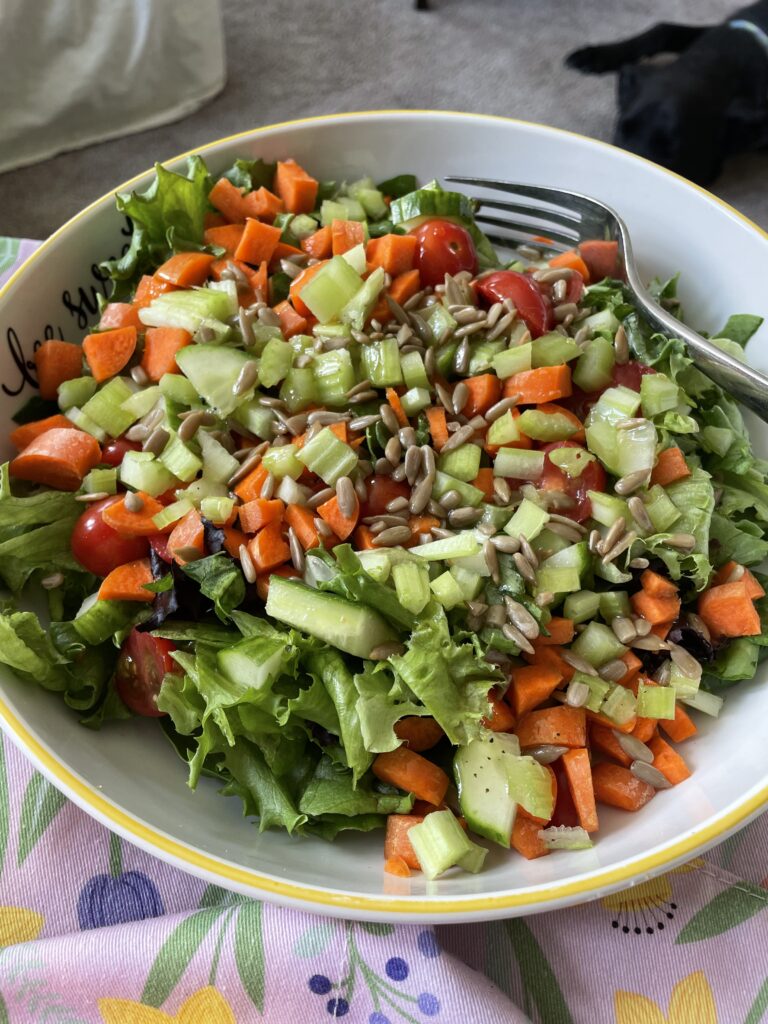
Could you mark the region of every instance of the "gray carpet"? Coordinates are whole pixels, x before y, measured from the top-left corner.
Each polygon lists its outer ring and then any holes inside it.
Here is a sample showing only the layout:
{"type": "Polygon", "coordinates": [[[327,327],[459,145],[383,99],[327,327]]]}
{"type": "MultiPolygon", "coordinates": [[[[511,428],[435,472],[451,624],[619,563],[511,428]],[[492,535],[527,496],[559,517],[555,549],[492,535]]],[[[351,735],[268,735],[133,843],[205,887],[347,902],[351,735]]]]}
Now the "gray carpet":
{"type": "MultiPolygon", "coordinates": [[[[501,114],[559,126],[602,139],[610,139],[614,108],[614,78],[586,78],[563,67],[562,56],[575,46],[631,35],[660,19],[702,23],[720,21],[736,6],[721,0],[639,0],[626,5],[609,0],[581,0],[567,5],[560,0],[434,0],[431,13],[416,12],[409,0],[224,0],[229,79],[225,90],[207,106],[182,122],[60,156],[37,165],[0,176],[0,234],[44,237],[85,204],[148,165],[221,136],[264,124],[315,114],[377,108],[439,108],[501,114]]],[[[764,227],[768,227],[767,156],[755,155],[734,160],[714,190],[764,227]]]]}

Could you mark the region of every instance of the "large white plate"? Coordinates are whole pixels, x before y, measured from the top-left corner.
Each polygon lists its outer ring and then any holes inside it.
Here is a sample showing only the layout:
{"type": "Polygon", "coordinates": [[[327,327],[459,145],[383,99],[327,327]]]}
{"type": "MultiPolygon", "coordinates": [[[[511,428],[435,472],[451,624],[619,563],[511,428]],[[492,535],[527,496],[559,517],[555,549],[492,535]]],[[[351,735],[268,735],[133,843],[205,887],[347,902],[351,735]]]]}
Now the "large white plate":
{"type": "MultiPolygon", "coordinates": [[[[531,863],[497,849],[489,857],[489,867],[477,876],[461,874],[430,883],[419,876],[402,881],[383,874],[382,835],[345,836],[331,846],[278,833],[261,834],[241,816],[237,801],[222,799],[206,780],[194,795],[186,788],[183,767],[156,725],[147,721],[124,722],[95,733],[83,729],[60,701],[1,672],[0,725],[50,779],[85,810],[132,841],[177,866],[239,891],[314,911],[358,918],[457,921],[529,913],[586,900],[644,879],[698,853],[744,823],[768,802],[768,745],[756,724],[768,720],[768,692],[765,668],[757,681],[734,689],[719,722],[702,721],[700,735],[685,746],[694,777],[676,789],[660,793],[638,816],[601,810],[601,829],[593,851],[553,855],[531,863]]],[[[627,220],[644,275],[667,275],[682,270],[682,301],[693,325],[715,331],[733,311],[768,315],[768,235],[704,191],[647,162],[602,143],[546,127],[492,117],[436,112],[380,112],[311,119],[249,131],[200,149],[213,172],[221,171],[236,157],[295,158],[321,177],[354,178],[368,172],[381,179],[411,170],[423,181],[452,173],[485,175],[570,188],[603,198],[627,220]]],[[[103,289],[96,264],[126,244],[125,222],[106,195],[58,230],[0,292],[1,437],[7,436],[12,411],[32,392],[31,355],[37,341],[50,336],[78,340],[95,317],[97,294],[103,289]]],[[[750,346],[750,360],[768,370],[765,327],[750,346]]],[[[767,430],[753,420],[755,442],[765,455],[767,430]]],[[[143,186],[150,178],[146,174],[119,188],[143,186]]]]}

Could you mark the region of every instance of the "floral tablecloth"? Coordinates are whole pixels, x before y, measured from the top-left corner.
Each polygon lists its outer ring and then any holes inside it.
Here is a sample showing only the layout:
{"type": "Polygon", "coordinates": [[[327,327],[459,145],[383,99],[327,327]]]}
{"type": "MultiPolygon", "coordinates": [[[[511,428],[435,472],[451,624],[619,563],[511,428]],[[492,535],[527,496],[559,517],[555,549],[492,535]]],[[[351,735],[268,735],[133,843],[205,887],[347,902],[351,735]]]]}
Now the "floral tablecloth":
{"type": "MultiPolygon", "coordinates": [[[[349,1024],[712,1024],[757,1024],[768,1019],[768,814],[710,852],[665,876],[578,908],[484,925],[427,927],[353,923],[310,916],[234,895],[172,868],[117,838],[74,806],[40,776],[7,739],[0,739],[0,1024],[227,1024],[266,1021],[272,1024],[316,1024],[342,1017],[349,1024]]],[[[34,250],[34,243],[0,238],[0,285],[14,264],[34,250]]]]}

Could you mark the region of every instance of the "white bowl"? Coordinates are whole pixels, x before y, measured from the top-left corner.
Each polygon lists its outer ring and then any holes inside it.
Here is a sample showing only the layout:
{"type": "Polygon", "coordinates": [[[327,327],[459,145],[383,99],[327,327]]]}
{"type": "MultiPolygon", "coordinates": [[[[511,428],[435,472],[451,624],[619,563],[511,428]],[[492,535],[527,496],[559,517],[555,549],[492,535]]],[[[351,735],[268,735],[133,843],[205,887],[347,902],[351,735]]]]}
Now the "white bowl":
{"type": "MultiPolygon", "coordinates": [[[[593,851],[557,854],[532,862],[496,849],[481,875],[457,874],[429,884],[422,876],[399,880],[383,873],[382,834],[344,837],[332,845],[259,831],[241,816],[239,801],[221,798],[207,779],[194,794],[186,788],[184,768],[155,723],[135,720],[88,732],[58,699],[1,672],[0,719],[3,728],[50,780],[90,814],[153,854],[216,883],[255,896],[317,912],[358,918],[448,922],[525,914],[587,900],[650,877],[705,849],[748,821],[768,802],[768,743],[755,724],[768,719],[768,676],[764,666],[757,681],[730,691],[720,721],[700,720],[700,734],[684,746],[695,775],[677,788],[661,793],[638,815],[601,810],[601,828],[593,851]]],[[[410,170],[423,181],[453,173],[495,177],[569,188],[604,199],[627,220],[643,274],[667,276],[682,270],[682,301],[694,326],[716,331],[734,311],[768,315],[768,236],[713,196],[655,165],[607,145],[555,129],[493,117],[435,112],[380,112],[323,117],[254,130],[200,148],[213,173],[221,171],[237,157],[295,158],[321,177],[354,178],[370,172],[379,179],[410,170]]],[[[119,253],[126,240],[125,223],[108,194],[52,235],[0,292],[2,418],[0,436],[7,436],[11,414],[32,391],[31,358],[36,341],[51,336],[77,341],[94,318],[101,283],[96,264],[119,253]]],[[[768,354],[759,348],[768,333],[765,327],[750,347],[750,360],[768,370],[768,354]]],[[[754,440],[766,455],[767,428],[752,420],[754,440]]],[[[120,187],[145,187],[149,172],[120,187]]]]}

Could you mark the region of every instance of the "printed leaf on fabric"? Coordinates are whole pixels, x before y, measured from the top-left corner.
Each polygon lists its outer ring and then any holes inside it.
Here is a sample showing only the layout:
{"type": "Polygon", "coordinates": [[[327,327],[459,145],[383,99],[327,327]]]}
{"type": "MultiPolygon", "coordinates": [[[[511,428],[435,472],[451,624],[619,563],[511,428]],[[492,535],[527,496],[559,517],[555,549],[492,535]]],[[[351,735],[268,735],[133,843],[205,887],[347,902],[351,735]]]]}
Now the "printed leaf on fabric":
{"type": "Polygon", "coordinates": [[[740,882],[722,891],[693,916],[691,920],[682,928],[676,940],[677,945],[698,942],[722,934],[740,925],[768,907],[768,896],[763,889],[746,881],[740,882]]]}

